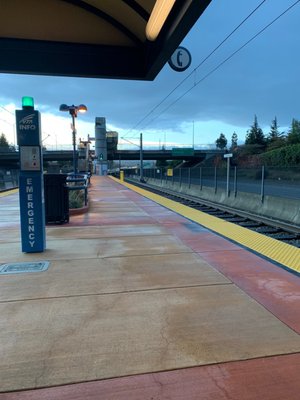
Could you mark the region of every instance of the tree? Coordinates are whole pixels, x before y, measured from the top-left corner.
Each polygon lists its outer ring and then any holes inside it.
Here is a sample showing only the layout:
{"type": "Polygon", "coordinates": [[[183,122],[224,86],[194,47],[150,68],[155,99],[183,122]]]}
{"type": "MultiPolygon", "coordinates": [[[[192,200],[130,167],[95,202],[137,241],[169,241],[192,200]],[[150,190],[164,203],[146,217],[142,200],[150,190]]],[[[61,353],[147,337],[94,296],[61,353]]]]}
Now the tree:
{"type": "Polygon", "coordinates": [[[216,142],[216,147],[222,150],[226,148],[227,144],[227,140],[224,134],[222,132],[219,137],[216,141],[215,144],[216,142]]]}
{"type": "Polygon", "coordinates": [[[255,114],[254,121],[254,122],[250,129],[247,132],[245,143],[247,145],[256,145],[265,146],[266,142],[262,129],[259,127],[257,119],[257,117],[255,114]]]}
{"type": "Polygon", "coordinates": [[[2,133],[0,136],[0,151],[6,152],[10,151],[10,146],[7,140],[5,135],[2,133]]]}
{"type": "Polygon", "coordinates": [[[274,119],[272,122],[270,127],[270,131],[266,139],[268,147],[268,150],[272,150],[281,147],[286,144],[285,143],[284,132],[280,132],[278,128],[277,118],[276,115],[274,119]]]}
{"type": "Polygon", "coordinates": [[[300,143],[300,121],[296,119],[293,119],[292,121],[292,125],[289,131],[287,136],[287,140],[288,144],[296,144],[300,143]]]}
{"type": "Polygon", "coordinates": [[[271,142],[276,140],[277,138],[281,136],[281,135],[278,129],[277,119],[276,115],[274,119],[272,122],[270,127],[270,131],[267,137],[267,141],[271,142]]]}
{"type": "Polygon", "coordinates": [[[232,135],[231,140],[231,150],[233,150],[238,147],[238,136],[235,131],[232,135]]]}

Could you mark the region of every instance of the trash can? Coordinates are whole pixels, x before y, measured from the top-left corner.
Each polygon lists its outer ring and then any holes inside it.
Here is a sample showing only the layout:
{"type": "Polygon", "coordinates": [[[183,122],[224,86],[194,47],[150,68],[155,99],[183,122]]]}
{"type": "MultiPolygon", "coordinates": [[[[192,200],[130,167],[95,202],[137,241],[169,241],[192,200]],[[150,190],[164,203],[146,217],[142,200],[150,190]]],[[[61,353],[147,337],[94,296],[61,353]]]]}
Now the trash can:
{"type": "Polygon", "coordinates": [[[62,224],[69,222],[69,204],[68,189],[66,185],[67,174],[44,174],[44,186],[45,208],[45,217],[46,223],[62,224]]]}

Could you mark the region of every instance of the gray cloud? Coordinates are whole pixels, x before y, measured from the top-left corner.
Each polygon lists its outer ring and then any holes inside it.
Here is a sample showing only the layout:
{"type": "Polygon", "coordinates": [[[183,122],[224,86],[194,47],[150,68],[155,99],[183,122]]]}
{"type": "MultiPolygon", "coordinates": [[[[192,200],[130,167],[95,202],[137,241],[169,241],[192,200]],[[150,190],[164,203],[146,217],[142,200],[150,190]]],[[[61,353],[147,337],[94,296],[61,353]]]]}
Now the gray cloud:
{"type": "MultiPolygon", "coordinates": [[[[289,126],[293,117],[299,118],[298,93],[299,83],[299,28],[300,6],[298,5],[219,69],[192,90],[184,97],[148,125],[148,129],[173,129],[179,132],[183,122],[217,120],[234,126],[247,127],[253,122],[253,114],[257,114],[261,126],[269,125],[275,114],[281,126],[289,126]]],[[[238,0],[214,0],[183,43],[192,52],[193,62],[189,70],[182,74],[172,71],[167,64],[154,82],[146,82],[18,75],[0,74],[1,92],[0,96],[1,104],[12,101],[19,105],[23,95],[31,95],[43,109],[59,115],[58,107],[61,103],[74,104],[84,103],[90,109],[84,120],[94,121],[95,116],[105,116],[110,124],[129,130],[154,107],[216,47],[260,2],[259,0],[242,1],[238,0]]],[[[162,105],[140,126],[141,128],[170,104],[186,90],[191,87],[274,18],[295,1],[274,0],[271,2],[267,1],[251,19],[199,69],[162,105]]]]}

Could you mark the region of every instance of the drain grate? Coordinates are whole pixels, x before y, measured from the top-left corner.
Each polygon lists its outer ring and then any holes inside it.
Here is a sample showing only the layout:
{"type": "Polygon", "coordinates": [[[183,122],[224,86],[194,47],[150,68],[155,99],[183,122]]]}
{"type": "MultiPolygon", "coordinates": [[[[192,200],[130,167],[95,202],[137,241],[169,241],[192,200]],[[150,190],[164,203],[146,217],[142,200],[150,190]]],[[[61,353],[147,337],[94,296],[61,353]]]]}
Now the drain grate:
{"type": "Polygon", "coordinates": [[[39,262],[30,262],[12,263],[0,265],[0,275],[3,274],[10,274],[27,273],[38,272],[42,272],[48,269],[50,262],[46,261],[41,261],[39,262]]]}

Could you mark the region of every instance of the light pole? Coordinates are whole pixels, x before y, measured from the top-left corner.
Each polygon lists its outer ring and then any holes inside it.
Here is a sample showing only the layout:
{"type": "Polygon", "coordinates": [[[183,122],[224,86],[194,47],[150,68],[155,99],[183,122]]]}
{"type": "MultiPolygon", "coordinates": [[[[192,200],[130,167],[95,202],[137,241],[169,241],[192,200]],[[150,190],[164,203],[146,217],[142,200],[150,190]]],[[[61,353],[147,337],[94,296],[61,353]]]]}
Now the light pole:
{"type": "Polygon", "coordinates": [[[144,182],[143,175],[143,136],[141,132],[140,134],[140,182],[144,182]]]}
{"type": "Polygon", "coordinates": [[[47,135],[43,140],[42,138],[42,143],[52,135],[48,134],[47,135]]]}
{"type": "Polygon", "coordinates": [[[135,146],[139,147],[140,151],[140,181],[142,182],[144,181],[143,176],[143,137],[141,132],[140,135],[140,145],[138,145],[123,137],[120,138],[135,146]]]}
{"type": "Polygon", "coordinates": [[[76,138],[76,134],[75,119],[77,116],[78,112],[83,113],[87,111],[87,107],[83,104],[81,104],[78,106],[73,105],[69,106],[65,104],[61,104],[59,108],[60,111],[69,112],[72,118],[72,128],[73,148],[73,167],[74,175],[76,175],[78,171],[77,172],[77,167],[76,138]]]}

